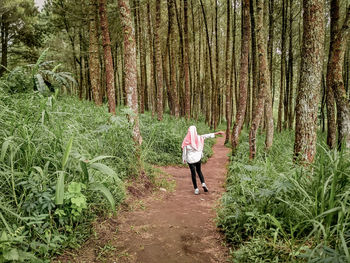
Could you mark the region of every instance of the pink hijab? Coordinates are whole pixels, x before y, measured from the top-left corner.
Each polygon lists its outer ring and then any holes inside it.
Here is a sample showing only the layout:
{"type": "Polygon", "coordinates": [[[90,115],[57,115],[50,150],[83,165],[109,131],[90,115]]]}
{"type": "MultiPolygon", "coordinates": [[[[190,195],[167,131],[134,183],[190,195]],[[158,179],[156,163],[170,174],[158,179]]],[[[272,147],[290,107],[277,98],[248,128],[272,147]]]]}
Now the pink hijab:
{"type": "Polygon", "coordinates": [[[196,127],[194,126],[190,126],[186,135],[182,143],[182,148],[186,147],[187,145],[191,145],[194,149],[198,151],[202,151],[203,149],[204,143],[204,139],[200,136],[197,133],[196,127]]]}

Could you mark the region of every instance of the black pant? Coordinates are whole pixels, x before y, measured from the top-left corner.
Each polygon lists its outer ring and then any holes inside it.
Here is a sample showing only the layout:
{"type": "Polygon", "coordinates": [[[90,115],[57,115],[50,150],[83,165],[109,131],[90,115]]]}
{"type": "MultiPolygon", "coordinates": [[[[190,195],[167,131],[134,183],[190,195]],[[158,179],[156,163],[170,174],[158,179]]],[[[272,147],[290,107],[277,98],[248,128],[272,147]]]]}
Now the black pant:
{"type": "Polygon", "coordinates": [[[190,163],[188,164],[191,171],[193,185],[195,190],[197,187],[198,189],[197,185],[196,178],[196,171],[197,169],[197,173],[201,182],[201,183],[205,183],[203,175],[201,171],[201,161],[198,161],[200,162],[190,164],[190,163]]]}

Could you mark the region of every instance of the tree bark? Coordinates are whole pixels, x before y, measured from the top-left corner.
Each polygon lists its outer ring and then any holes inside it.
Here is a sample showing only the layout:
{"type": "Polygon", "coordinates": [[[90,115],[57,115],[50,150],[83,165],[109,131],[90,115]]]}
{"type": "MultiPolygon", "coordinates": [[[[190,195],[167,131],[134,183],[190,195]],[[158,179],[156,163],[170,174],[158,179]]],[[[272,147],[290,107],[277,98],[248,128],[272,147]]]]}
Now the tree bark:
{"type": "Polygon", "coordinates": [[[335,104],[334,93],[332,88],[332,84],[334,76],[333,77],[334,72],[331,67],[333,67],[331,57],[332,59],[332,52],[334,48],[335,40],[336,35],[339,30],[339,4],[340,0],[336,0],[331,2],[330,15],[330,43],[329,50],[327,67],[326,84],[326,97],[327,119],[327,144],[331,150],[336,147],[336,134],[337,130],[336,126],[335,109],[335,104]]]}
{"type": "Polygon", "coordinates": [[[226,116],[226,122],[227,120],[226,131],[225,144],[232,140],[230,140],[231,130],[231,121],[232,123],[231,110],[232,92],[230,82],[230,75],[229,60],[230,40],[230,29],[231,31],[230,24],[230,19],[231,21],[230,14],[230,9],[231,1],[227,0],[226,4],[227,8],[227,19],[226,48],[226,52],[225,57],[226,57],[225,61],[226,65],[225,71],[226,101],[226,112],[225,110],[226,116]]]}
{"type": "Polygon", "coordinates": [[[137,84],[137,69],[135,35],[130,13],[129,0],[118,0],[118,4],[121,16],[121,21],[123,29],[124,37],[124,60],[125,82],[125,87],[127,95],[127,106],[130,107],[134,114],[129,114],[128,118],[132,125],[133,129],[133,139],[135,143],[138,161],[140,161],[140,146],[142,142],[142,138],[140,133],[138,113],[138,107],[137,84]]]}
{"type": "MultiPolygon", "coordinates": [[[[250,159],[254,158],[256,154],[256,135],[261,119],[262,119],[264,106],[265,101],[266,91],[270,89],[269,85],[270,83],[269,77],[270,77],[267,59],[267,48],[265,40],[264,23],[264,0],[257,0],[257,38],[259,65],[259,90],[257,100],[257,104],[254,112],[253,117],[252,123],[249,135],[250,155],[250,159]]],[[[272,120],[272,128],[273,126],[273,118],[272,120]]]]}
{"type": "Polygon", "coordinates": [[[283,112],[283,107],[285,94],[285,71],[286,51],[286,29],[287,25],[286,4],[286,0],[282,0],[282,22],[281,43],[281,64],[280,83],[280,87],[279,102],[278,113],[277,128],[278,132],[282,132],[283,112]]]}
{"type": "Polygon", "coordinates": [[[106,74],[106,82],[108,102],[108,106],[109,112],[115,115],[116,111],[115,94],[115,85],[113,65],[110,36],[109,35],[108,22],[106,8],[106,0],[99,0],[99,4],[100,20],[101,27],[103,40],[104,58],[106,74]]]}
{"type": "Polygon", "coordinates": [[[150,68],[149,89],[149,97],[152,114],[153,117],[155,114],[155,110],[156,106],[154,101],[155,93],[155,77],[154,60],[154,56],[153,43],[154,39],[152,29],[152,21],[150,3],[151,0],[147,0],[147,21],[148,27],[149,47],[149,56],[150,68]]]}
{"type": "Polygon", "coordinates": [[[215,49],[216,53],[215,58],[216,59],[215,68],[216,72],[215,73],[215,84],[213,92],[213,113],[212,111],[213,127],[215,131],[217,129],[218,121],[220,116],[220,112],[219,89],[219,71],[220,67],[219,60],[219,46],[218,33],[219,35],[218,26],[218,1],[215,1],[215,49]]]}
{"type": "Polygon", "coordinates": [[[140,19],[143,19],[142,9],[140,8],[140,4],[138,1],[138,6],[139,10],[137,14],[138,14],[138,18],[139,22],[138,24],[139,28],[139,41],[140,61],[140,75],[141,79],[140,88],[140,95],[139,93],[140,101],[140,113],[144,113],[145,109],[145,98],[147,98],[146,94],[147,86],[147,80],[146,55],[145,44],[143,20],[140,19]]]}
{"type": "MultiPolygon", "coordinates": [[[[209,60],[210,77],[211,83],[211,90],[214,91],[215,89],[215,83],[213,69],[212,57],[211,46],[210,42],[208,26],[207,21],[206,15],[204,7],[202,0],[200,0],[201,7],[204,21],[206,33],[206,38],[208,50],[209,60]]],[[[212,113],[214,112],[213,108],[213,104],[212,107],[212,113]]],[[[206,102],[209,103],[209,101],[206,102]]],[[[213,96],[213,91],[212,94],[213,96]]]]}
{"type": "Polygon", "coordinates": [[[155,14],[156,16],[154,34],[155,57],[156,65],[156,72],[157,94],[157,116],[159,121],[161,121],[163,117],[163,72],[161,62],[162,62],[161,55],[161,46],[160,41],[159,34],[161,19],[161,0],[156,0],[156,10],[155,14]]]}
{"type": "MultiPolygon", "coordinates": [[[[270,87],[274,87],[273,82],[273,61],[274,47],[273,43],[274,39],[274,2],[276,1],[269,1],[269,29],[268,48],[268,57],[269,61],[270,81],[270,87]]],[[[274,100],[274,96],[272,96],[272,106],[273,108],[274,100]]]]}
{"type": "Polygon", "coordinates": [[[257,51],[256,30],[256,22],[255,24],[256,19],[254,13],[254,0],[250,0],[250,8],[251,28],[251,36],[252,34],[251,41],[252,51],[251,58],[251,62],[252,82],[252,90],[251,94],[252,98],[252,112],[255,112],[255,108],[257,103],[258,85],[259,74],[258,73],[258,60],[257,55],[258,51],[257,51]]]}
{"type": "Polygon", "coordinates": [[[184,6],[184,57],[184,67],[185,87],[185,99],[184,97],[185,103],[185,115],[186,119],[190,119],[190,112],[191,114],[190,107],[190,98],[191,98],[189,74],[189,49],[188,28],[188,12],[187,14],[188,9],[188,5],[187,0],[183,0],[184,6]]]}
{"type": "Polygon", "coordinates": [[[90,0],[90,12],[89,19],[90,17],[89,30],[89,40],[90,38],[89,47],[89,61],[90,81],[93,95],[93,99],[96,105],[102,105],[102,97],[100,93],[100,71],[99,54],[98,39],[96,22],[97,0],[90,0]]]}
{"type": "Polygon", "coordinates": [[[179,105],[177,92],[176,81],[176,65],[175,44],[176,46],[174,27],[174,0],[168,0],[168,28],[169,40],[170,64],[170,86],[169,91],[171,102],[171,112],[177,119],[179,116],[179,105]]]}
{"type": "Polygon", "coordinates": [[[288,116],[285,121],[289,120],[288,121],[287,125],[289,129],[293,129],[294,115],[294,102],[293,104],[294,91],[293,82],[294,84],[293,77],[294,79],[293,62],[294,64],[293,48],[293,0],[290,0],[289,15],[289,43],[288,72],[288,77],[289,75],[288,82],[289,87],[288,102],[288,108],[287,113],[288,111],[288,116]]]}
{"type": "Polygon", "coordinates": [[[0,74],[0,78],[6,70],[7,66],[8,58],[7,59],[8,53],[8,46],[9,34],[8,29],[9,31],[9,25],[7,21],[6,22],[7,18],[5,14],[3,14],[1,18],[2,18],[1,29],[1,55],[0,74]]]}
{"type": "Polygon", "coordinates": [[[248,61],[250,41],[251,34],[250,29],[251,29],[250,24],[250,14],[249,16],[250,5],[249,0],[242,0],[242,31],[241,56],[240,79],[239,88],[240,92],[239,93],[239,104],[238,109],[236,115],[236,122],[233,128],[232,133],[232,153],[234,154],[238,146],[240,133],[242,128],[245,116],[246,107],[247,99],[248,73],[248,61]]]}
{"type": "Polygon", "coordinates": [[[319,93],[321,86],[324,49],[324,0],[303,0],[303,7],[304,11],[303,16],[303,35],[301,55],[301,71],[296,106],[296,127],[295,132],[294,159],[306,164],[313,162],[316,152],[317,128],[317,118],[319,98],[319,93]]]}
{"type": "MultiPolygon", "coordinates": [[[[329,84],[333,90],[337,108],[337,115],[338,137],[338,147],[340,148],[342,143],[344,143],[346,148],[350,148],[350,104],[346,92],[344,85],[343,74],[343,66],[342,64],[344,59],[346,44],[349,39],[350,25],[350,6],[348,6],[347,11],[346,18],[341,28],[339,27],[335,35],[330,56],[330,73],[332,77],[329,84]]],[[[337,0],[331,0],[331,9],[336,8],[337,0]]]]}

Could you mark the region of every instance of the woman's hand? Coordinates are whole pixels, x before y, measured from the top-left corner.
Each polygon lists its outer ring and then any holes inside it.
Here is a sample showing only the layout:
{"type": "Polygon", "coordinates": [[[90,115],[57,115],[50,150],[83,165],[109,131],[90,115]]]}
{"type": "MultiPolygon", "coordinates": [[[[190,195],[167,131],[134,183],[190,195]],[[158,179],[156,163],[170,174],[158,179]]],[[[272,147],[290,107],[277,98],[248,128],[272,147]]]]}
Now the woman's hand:
{"type": "Polygon", "coordinates": [[[216,135],[224,135],[226,133],[223,131],[219,131],[214,133],[216,135]]]}

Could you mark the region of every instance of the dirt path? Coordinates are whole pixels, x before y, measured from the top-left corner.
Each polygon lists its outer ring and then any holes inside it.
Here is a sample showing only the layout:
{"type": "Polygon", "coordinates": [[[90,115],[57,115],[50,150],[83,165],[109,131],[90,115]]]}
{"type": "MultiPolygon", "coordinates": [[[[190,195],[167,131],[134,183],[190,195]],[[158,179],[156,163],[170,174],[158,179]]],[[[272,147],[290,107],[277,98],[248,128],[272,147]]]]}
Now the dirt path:
{"type": "Polygon", "coordinates": [[[163,171],[173,176],[176,182],[176,189],[172,193],[160,191],[155,195],[150,195],[136,202],[133,209],[121,212],[116,219],[109,219],[103,222],[99,222],[95,227],[96,235],[87,242],[76,254],[66,255],[60,258],[61,262],[128,262],[147,263],[156,262],[163,263],[221,262],[225,262],[229,254],[223,243],[223,239],[216,229],[214,219],[216,215],[215,208],[223,191],[223,184],[225,180],[228,149],[223,146],[224,138],[220,137],[213,148],[214,155],[201,167],[210,193],[204,193],[202,189],[199,195],[194,195],[189,168],[169,167],[162,168],[163,171]]]}

